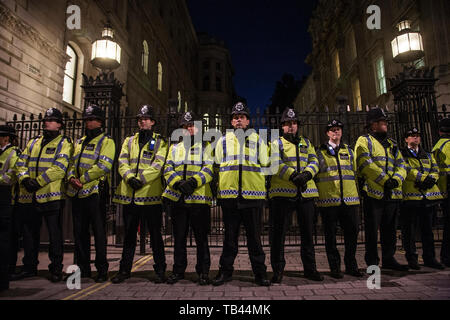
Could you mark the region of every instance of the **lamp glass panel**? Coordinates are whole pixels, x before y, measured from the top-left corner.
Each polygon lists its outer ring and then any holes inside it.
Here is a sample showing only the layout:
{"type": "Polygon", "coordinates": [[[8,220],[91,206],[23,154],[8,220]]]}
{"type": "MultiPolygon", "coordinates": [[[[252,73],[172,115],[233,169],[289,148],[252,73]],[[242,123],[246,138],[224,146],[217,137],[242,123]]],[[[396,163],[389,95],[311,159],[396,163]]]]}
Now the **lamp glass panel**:
{"type": "Polygon", "coordinates": [[[410,46],[411,50],[421,50],[420,40],[419,35],[418,33],[411,33],[409,34],[410,42],[410,46]]]}
{"type": "Polygon", "coordinates": [[[410,51],[410,46],[408,34],[404,34],[397,37],[398,47],[399,54],[410,51]]]}
{"type": "Polygon", "coordinates": [[[398,54],[398,49],[397,38],[395,38],[395,39],[391,41],[391,44],[393,56],[395,58],[398,54]]]}

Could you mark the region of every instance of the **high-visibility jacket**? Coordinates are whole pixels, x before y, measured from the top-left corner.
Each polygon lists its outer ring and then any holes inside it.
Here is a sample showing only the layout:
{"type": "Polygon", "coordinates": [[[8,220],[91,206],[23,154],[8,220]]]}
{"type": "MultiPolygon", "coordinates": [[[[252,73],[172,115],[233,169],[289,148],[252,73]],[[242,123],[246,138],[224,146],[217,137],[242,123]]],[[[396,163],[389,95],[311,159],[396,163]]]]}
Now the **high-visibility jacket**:
{"type": "Polygon", "coordinates": [[[317,206],[322,207],[340,206],[343,202],[347,205],[359,205],[360,201],[357,186],[356,159],[352,150],[348,145],[343,144],[336,153],[336,155],[332,155],[329,150],[329,144],[320,146],[317,154],[319,162],[319,173],[315,176],[315,180],[319,193],[319,197],[316,202],[317,206]]]}
{"type": "Polygon", "coordinates": [[[20,149],[14,146],[10,145],[0,152],[0,189],[1,191],[0,196],[3,197],[0,202],[4,203],[9,202],[14,205],[17,190],[15,189],[17,178],[16,168],[15,166],[18,159],[21,153],[20,149]]]}
{"type": "Polygon", "coordinates": [[[247,136],[244,141],[240,142],[232,130],[227,130],[226,134],[219,139],[215,151],[215,160],[218,165],[219,174],[217,195],[218,199],[236,199],[241,197],[247,200],[264,200],[266,196],[265,176],[263,172],[269,166],[268,150],[268,146],[252,128],[246,131],[247,136]]]}
{"type": "Polygon", "coordinates": [[[376,138],[369,134],[358,137],[355,147],[355,151],[358,168],[358,176],[364,179],[363,189],[370,198],[381,199],[385,196],[384,191],[384,184],[388,179],[393,178],[398,182],[399,186],[391,191],[390,199],[397,200],[402,200],[402,184],[406,177],[406,169],[405,162],[400,151],[395,142],[391,139],[387,139],[389,145],[385,148],[376,138]]]}
{"type": "Polygon", "coordinates": [[[39,136],[29,141],[16,164],[20,186],[18,201],[20,203],[33,203],[33,198],[39,203],[46,203],[52,201],[60,200],[65,198],[65,183],[64,179],[66,175],[69,162],[73,152],[73,145],[69,138],[59,135],[42,147],[43,136],[39,136]],[[25,178],[35,178],[41,187],[40,189],[33,194],[27,191],[21,183],[25,178]]]}
{"type": "Polygon", "coordinates": [[[210,144],[203,146],[202,142],[194,143],[188,151],[182,141],[171,145],[169,151],[166,162],[164,171],[164,175],[167,185],[162,196],[176,202],[182,197],[181,193],[177,190],[173,189],[173,185],[180,180],[187,180],[192,177],[197,181],[197,187],[192,195],[184,197],[184,202],[188,204],[206,204],[211,205],[212,201],[212,195],[210,183],[213,179],[213,158],[212,149],[210,144]]]}
{"type": "Polygon", "coordinates": [[[161,195],[163,190],[162,181],[162,171],[165,161],[168,147],[165,139],[155,132],[151,139],[141,149],[139,145],[139,132],[134,135],[126,138],[123,143],[119,158],[119,173],[122,178],[122,180],[117,188],[113,201],[120,204],[131,204],[132,202],[137,205],[150,205],[161,204],[161,195]],[[133,177],[138,179],[144,184],[142,188],[135,191],[128,185],[127,181],[133,177]]]}
{"type": "MultiPolygon", "coordinates": [[[[318,172],[318,159],[314,147],[310,141],[304,137],[300,137],[300,143],[296,145],[282,137],[276,140],[271,143],[271,161],[278,162],[279,166],[278,172],[271,177],[269,196],[270,198],[277,197],[287,197],[292,198],[298,196],[299,191],[297,187],[293,182],[289,180],[291,176],[294,172],[310,172],[313,178],[318,172]]],[[[307,188],[300,193],[303,198],[311,198],[318,197],[318,190],[313,179],[307,181],[307,188]]]]}
{"type": "Polygon", "coordinates": [[[68,174],[67,180],[69,181],[72,178],[78,178],[82,184],[82,188],[78,191],[69,184],[68,187],[67,194],[71,197],[85,198],[99,193],[99,184],[106,181],[110,184],[111,180],[111,171],[113,166],[115,154],[115,144],[113,139],[108,135],[103,132],[85,144],[86,135],[76,141],[75,148],[68,174]]]}
{"type": "Polygon", "coordinates": [[[431,153],[427,152],[420,147],[417,154],[408,149],[403,149],[402,154],[406,164],[407,172],[407,176],[402,186],[403,192],[403,200],[421,200],[425,198],[429,200],[436,200],[444,198],[436,184],[430,189],[422,191],[415,186],[417,182],[423,182],[428,175],[438,181],[439,177],[439,168],[436,161],[431,153]]]}
{"type": "Polygon", "coordinates": [[[438,186],[444,198],[448,198],[448,181],[450,173],[450,138],[446,137],[442,138],[437,142],[432,151],[439,167],[439,175],[438,186]]]}

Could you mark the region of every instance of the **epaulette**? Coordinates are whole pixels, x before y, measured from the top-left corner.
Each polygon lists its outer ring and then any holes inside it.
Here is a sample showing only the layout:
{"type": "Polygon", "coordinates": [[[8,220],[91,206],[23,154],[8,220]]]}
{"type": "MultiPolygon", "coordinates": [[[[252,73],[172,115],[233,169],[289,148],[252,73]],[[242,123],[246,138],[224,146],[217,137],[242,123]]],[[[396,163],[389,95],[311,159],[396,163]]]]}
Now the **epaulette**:
{"type": "Polygon", "coordinates": [[[30,140],[38,139],[42,137],[42,135],[39,135],[32,137],[30,140]]]}
{"type": "Polygon", "coordinates": [[[63,135],[63,138],[67,139],[69,143],[73,143],[72,142],[71,138],[65,135],[63,135]]]}

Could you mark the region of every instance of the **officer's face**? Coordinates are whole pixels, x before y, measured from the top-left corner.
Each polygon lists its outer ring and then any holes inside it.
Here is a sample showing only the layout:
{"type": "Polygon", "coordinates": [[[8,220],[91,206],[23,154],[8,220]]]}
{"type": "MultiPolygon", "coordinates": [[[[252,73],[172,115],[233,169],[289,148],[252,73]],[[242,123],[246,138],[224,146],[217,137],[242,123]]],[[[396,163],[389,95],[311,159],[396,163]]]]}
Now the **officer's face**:
{"type": "Polygon", "coordinates": [[[409,136],[405,139],[405,141],[409,147],[411,147],[415,148],[420,145],[421,141],[420,135],[416,134],[409,136]]]}
{"type": "Polygon", "coordinates": [[[234,115],[232,119],[231,124],[235,129],[246,129],[249,124],[249,120],[246,115],[240,114],[236,115],[234,115]]]}
{"type": "Polygon", "coordinates": [[[327,134],[330,139],[334,141],[338,140],[339,142],[342,136],[342,129],[339,127],[332,127],[331,129],[327,131],[327,134]]]}
{"type": "Polygon", "coordinates": [[[51,131],[56,131],[60,129],[61,128],[61,124],[60,123],[53,120],[48,120],[44,121],[44,129],[51,131]]]}
{"type": "Polygon", "coordinates": [[[10,137],[6,135],[7,136],[0,136],[0,146],[3,147],[7,144],[10,143],[10,137]]]}
{"type": "Polygon", "coordinates": [[[101,127],[102,123],[102,122],[96,119],[86,119],[85,121],[85,125],[88,130],[92,130],[101,127]]]}
{"type": "Polygon", "coordinates": [[[183,129],[185,129],[184,133],[186,134],[184,135],[188,135],[192,136],[195,135],[198,131],[198,130],[195,126],[194,124],[188,124],[190,125],[185,125],[184,124],[183,129]]]}
{"type": "Polygon", "coordinates": [[[149,118],[142,118],[142,117],[138,119],[138,125],[141,130],[151,130],[155,123],[155,121],[149,118]]]}
{"type": "Polygon", "coordinates": [[[282,126],[283,133],[288,134],[286,133],[296,134],[298,130],[298,125],[297,121],[287,121],[283,123],[282,126]]]}
{"type": "Polygon", "coordinates": [[[388,131],[388,127],[387,122],[388,121],[382,120],[379,121],[372,124],[372,130],[375,132],[386,132],[388,131]]]}

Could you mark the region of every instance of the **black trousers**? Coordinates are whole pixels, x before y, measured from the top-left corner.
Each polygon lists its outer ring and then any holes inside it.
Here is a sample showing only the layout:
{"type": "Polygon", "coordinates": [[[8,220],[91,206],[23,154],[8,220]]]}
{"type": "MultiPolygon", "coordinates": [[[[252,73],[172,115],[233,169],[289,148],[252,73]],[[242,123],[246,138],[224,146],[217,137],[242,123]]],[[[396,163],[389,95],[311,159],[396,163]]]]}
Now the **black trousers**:
{"type": "Polygon", "coordinates": [[[9,273],[11,274],[15,273],[16,265],[18,257],[19,246],[19,241],[23,234],[23,225],[21,217],[20,209],[20,205],[14,205],[11,220],[11,228],[9,244],[9,273]]]}
{"type": "Polygon", "coordinates": [[[364,209],[365,249],[366,250],[365,259],[367,265],[378,265],[380,260],[379,258],[377,245],[378,243],[378,229],[380,229],[380,233],[382,253],[382,259],[383,263],[388,263],[393,260],[396,249],[396,219],[399,203],[395,201],[378,200],[367,196],[364,199],[364,209]]]}
{"type": "Polygon", "coordinates": [[[91,271],[90,260],[91,253],[90,248],[91,243],[90,226],[92,226],[92,230],[94,235],[96,255],[95,260],[95,266],[98,272],[103,273],[107,273],[109,265],[107,259],[106,215],[106,211],[102,209],[98,194],[95,194],[85,198],[74,198],[72,201],[72,207],[73,229],[75,244],[75,262],[79,267],[83,273],[87,273],[91,271]]]}
{"type": "Polygon", "coordinates": [[[49,258],[51,262],[48,267],[50,272],[55,274],[62,273],[63,267],[63,251],[62,218],[62,210],[60,209],[41,212],[35,205],[22,204],[20,207],[21,220],[23,224],[23,237],[24,255],[23,259],[24,271],[35,272],[39,263],[38,259],[40,242],[40,231],[43,219],[44,219],[48,230],[49,240],[49,258]]]}
{"type": "Polygon", "coordinates": [[[163,273],[166,269],[166,262],[164,248],[164,244],[161,232],[162,222],[162,209],[161,205],[139,205],[132,204],[123,206],[123,212],[125,231],[122,258],[120,262],[120,272],[131,272],[136,246],[136,241],[137,233],[140,221],[144,221],[146,223],[150,236],[150,243],[152,250],[155,263],[153,266],[156,273],[163,273]]]}
{"type": "Polygon", "coordinates": [[[272,223],[271,232],[271,264],[274,272],[282,272],[286,265],[284,250],[285,236],[291,220],[293,211],[297,211],[297,218],[300,229],[301,237],[301,248],[300,252],[302,261],[304,266],[304,270],[309,272],[316,270],[316,266],[313,234],[314,234],[315,209],[313,200],[294,201],[287,199],[277,198],[271,200],[270,213],[270,218],[272,223]]]}
{"type": "Polygon", "coordinates": [[[220,270],[230,276],[234,270],[233,265],[238,252],[238,244],[240,232],[240,225],[243,223],[246,233],[248,252],[254,275],[262,277],[266,275],[265,254],[263,250],[260,237],[261,233],[261,219],[260,208],[250,208],[240,209],[222,206],[223,219],[224,223],[225,231],[223,249],[220,259],[220,270]]]}
{"type": "Polygon", "coordinates": [[[440,255],[441,257],[441,261],[447,264],[450,264],[450,209],[450,196],[447,197],[449,198],[444,199],[444,202],[442,206],[444,219],[444,224],[443,237],[441,251],[440,255]]]}
{"type": "Polygon", "coordinates": [[[325,236],[325,244],[328,261],[331,270],[341,270],[341,261],[339,252],[336,243],[336,239],[337,223],[339,223],[344,232],[344,240],[345,248],[344,263],[347,270],[353,270],[358,268],[355,256],[357,247],[357,239],[359,231],[359,225],[358,206],[348,206],[344,204],[343,205],[332,207],[324,207],[320,208],[325,236]]]}
{"type": "Polygon", "coordinates": [[[422,256],[425,263],[435,261],[435,252],[434,239],[432,227],[434,207],[426,207],[424,201],[409,201],[403,204],[401,208],[400,218],[402,229],[402,242],[406,258],[408,262],[418,262],[418,255],[416,251],[416,235],[419,228],[421,232],[422,248],[423,253],[422,256]]]}
{"type": "Polygon", "coordinates": [[[189,227],[190,226],[194,234],[197,250],[197,263],[195,269],[198,274],[208,274],[210,269],[211,262],[208,241],[208,234],[210,226],[210,210],[208,205],[191,205],[187,206],[181,205],[170,206],[170,212],[173,226],[174,244],[174,259],[173,272],[182,274],[185,272],[187,265],[187,254],[186,243],[189,227]]]}
{"type": "Polygon", "coordinates": [[[13,206],[8,204],[0,204],[0,288],[4,288],[8,287],[9,259],[10,261],[10,241],[12,225],[11,221],[12,219],[13,206]]]}

